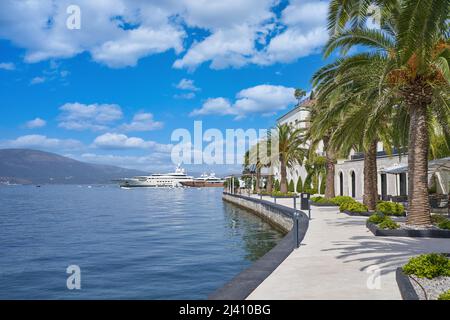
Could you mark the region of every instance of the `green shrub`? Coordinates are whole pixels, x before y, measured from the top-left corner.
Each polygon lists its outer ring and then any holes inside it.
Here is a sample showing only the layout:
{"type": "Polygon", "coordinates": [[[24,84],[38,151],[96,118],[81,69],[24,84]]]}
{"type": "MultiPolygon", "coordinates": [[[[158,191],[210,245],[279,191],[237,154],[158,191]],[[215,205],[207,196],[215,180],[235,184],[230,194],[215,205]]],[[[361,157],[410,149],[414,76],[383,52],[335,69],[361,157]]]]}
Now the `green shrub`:
{"type": "Polygon", "coordinates": [[[377,203],[376,207],[376,211],[382,213],[386,215],[390,215],[399,216],[404,214],[405,210],[403,205],[399,203],[392,202],[386,201],[381,201],[377,203]]]}
{"type": "Polygon", "coordinates": [[[363,204],[356,201],[352,201],[352,202],[349,201],[341,203],[340,208],[339,208],[341,212],[346,211],[352,212],[356,213],[367,212],[368,210],[367,206],[363,205],[363,204]]]}
{"type": "Polygon", "coordinates": [[[273,193],[272,191],[272,196],[277,197],[292,197],[296,196],[296,194],[292,192],[288,192],[284,193],[280,191],[274,191],[273,193]]]}
{"type": "Polygon", "coordinates": [[[311,197],[310,200],[315,203],[326,204],[333,205],[335,204],[331,201],[332,200],[321,196],[314,196],[316,197],[311,197]]]}
{"type": "Polygon", "coordinates": [[[438,224],[438,227],[442,229],[449,230],[450,230],[450,220],[447,219],[446,221],[443,221],[438,224]]]}
{"type": "Polygon", "coordinates": [[[295,192],[295,190],[294,181],[291,179],[288,186],[288,191],[291,192],[295,192]]]}
{"type": "Polygon", "coordinates": [[[450,300],[450,290],[447,291],[441,294],[438,298],[438,300],[450,300]]]}
{"type": "Polygon", "coordinates": [[[368,220],[370,222],[376,224],[378,224],[384,221],[385,220],[385,216],[383,214],[377,213],[379,214],[374,214],[369,217],[368,220]]]}
{"type": "Polygon", "coordinates": [[[337,196],[335,197],[330,199],[333,203],[339,206],[343,203],[346,202],[355,202],[356,200],[349,196],[337,196]]]}
{"type": "Polygon", "coordinates": [[[397,229],[400,227],[398,223],[394,222],[390,217],[386,216],[385,216],[382,222],[378,224],[378,227],[381,229],[389,229],[394,230],[392,229],[397,229]]]}
{"type": "Polygon", "coordinates": [[[303,191],[303,183],[301,177],[299,177],[297,183],[296,189],[297,193],[302,193],[303,191]]]}
{"type": "Polygon", "coordinates": [[[435,214],[431,216],[432,223],[435,224],[440,224],[440,223],[448,221],[448,220],[445,216],[437,214],[435,214]]]}
{"type": "Polygon", "coordinates": [[[440,276],[450,276],[450,261],[445,255],[434,253],[429,254],[425,254],[415,257],[411,258],[407,264],[403,268],[404,273],[410,275],[414,275],[421,278],[426,278],[431,279],[440,276]]]}
{"type": "Polygon", "coordinates": [[[273,188],[275,191],[280,191],[280,182],[277,180],[275,180],[273,188]]]}

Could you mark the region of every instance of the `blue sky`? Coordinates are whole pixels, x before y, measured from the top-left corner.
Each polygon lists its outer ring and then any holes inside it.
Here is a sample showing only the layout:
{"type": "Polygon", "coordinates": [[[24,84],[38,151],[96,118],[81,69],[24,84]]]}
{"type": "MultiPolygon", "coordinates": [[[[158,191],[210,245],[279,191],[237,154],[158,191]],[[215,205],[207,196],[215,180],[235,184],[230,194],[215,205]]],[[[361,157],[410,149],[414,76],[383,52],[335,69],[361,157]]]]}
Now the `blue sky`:
{"type": "MultiPolygon", "coordinates": [[[[0,114],[0,148],[30,148],[50,151],[88,162],[111,164],[150,171],[165,171],[174,167],[170,161],[171,133],[178,128],[192,129],[194,120],[202,120],[204,128],[217,128],[223,131],[228,128],[266,128],[272,126],[277,118],[294,105],[293,88],[310,89],[310,76],[322,65],[321,48],[328,36],[325,29],[327,1],[228,0],[134,1],[129,0],[79,1],[7,1],[0,2],[0,114]],[[80,30],[67,28],[67,7],[72,4],[79,5],[81,16],[80,30]]],[[[221,172],[236,170],[236,165],[216,169],[221,172]]],[[[209,167],[190,168],[197,173],[209,167]]]]}

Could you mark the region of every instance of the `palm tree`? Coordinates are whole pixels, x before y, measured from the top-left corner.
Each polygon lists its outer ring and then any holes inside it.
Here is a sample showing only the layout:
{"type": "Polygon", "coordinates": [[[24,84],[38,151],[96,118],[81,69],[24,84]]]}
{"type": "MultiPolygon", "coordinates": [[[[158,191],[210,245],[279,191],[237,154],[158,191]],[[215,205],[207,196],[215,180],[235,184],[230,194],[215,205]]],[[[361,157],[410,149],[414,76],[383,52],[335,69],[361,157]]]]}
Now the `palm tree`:
{"type": "Polygon", "coordinates": [[[352,47],[369,48],[367,52],[360,52],[341,58],[328,68],[339,68],[342,75],[356,68],[363,68],[377,62],[380,66],[379,71],[380,82],[371,84],[378,89],[377,105],[385,101],[391,101],[393,97],[398,98],[406,109],[409,117],[408,156],[408,195],[409,205],[407,223],[415,225],[426,225],[431,223],[428,195],[428,162],[430,138],[428,125],[432,117],[444,131],[448,131],[448,120],[450,111],[448,95],[450,88],[450,60],[449,27],[448,22],[450,9],[447,1],[437,0],[332,0],[330,4],[328,26],[331,36],[325,48],[326,57],[339,48],[345,55],[352,47]],[[378,6],[380,13],[379,28],[368,28],[365,23],[371,14],[369,10],[369,6],[378,6]]]}
{"type": "Polygon", "coordinates": [[[302,147],[303,141],[301,137],[301,129],[295,129],[291,126],[287,124],[278,124],[276,128],[276,135],[271,137],[271,143],[278,143],[278,155],[276,155],[276,159],[280,166],[280,191],[284,193],[288,192],[287,177],[287,167],[292,167],[297,164],[301,164],[305,156],[304,151],[302,147]]]}
{"type": "Polygon", "coordinates": [[[338,122],[327,117],[328,122],[324,123],[322,121],[325,117],[329,103],[328,99],[313,99],[308,108],[309,114],[309,121],[308,126],[305,132],[304,140],[309,146],[308,159],[314,159],[317,155],[317,150],[321,141],[323,144],[323,148],[325,159],[325,173],[326,177],[325,192],[325,198],[331,198],[335,197],[335,166],[337,158],[336,157],[337,154],[330,142],[331,137],[338,124],[338,122]]]}

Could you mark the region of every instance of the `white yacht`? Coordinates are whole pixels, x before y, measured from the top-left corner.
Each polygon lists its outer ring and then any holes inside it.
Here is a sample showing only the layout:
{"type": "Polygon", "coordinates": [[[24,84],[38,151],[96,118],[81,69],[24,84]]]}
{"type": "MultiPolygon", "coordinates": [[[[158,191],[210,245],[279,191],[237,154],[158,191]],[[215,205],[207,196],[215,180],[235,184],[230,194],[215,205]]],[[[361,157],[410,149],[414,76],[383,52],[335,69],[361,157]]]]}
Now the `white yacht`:
{"type": "Polygon", "coordinates": [[[182,182],[188,182],[193,181],[193,177],[187,175],[185,170],[179,164],[173,173],[159,174],[152,174],[148,176],[137,176],[132,178],[128,178],[117,180],[122,188],[143,187],[164,187],[168,188],[183,187],[182,182]]]}
{"type": "Polygon", "coordinates": [[[180,183],[184,186],[193,187],[223,187],[224,185],[225,180],[220,178],[216,177],[214,173],[207,174],[205,173],[200,176],[200,177],[196,178],[191,181],[184,181],[180,183]]]}

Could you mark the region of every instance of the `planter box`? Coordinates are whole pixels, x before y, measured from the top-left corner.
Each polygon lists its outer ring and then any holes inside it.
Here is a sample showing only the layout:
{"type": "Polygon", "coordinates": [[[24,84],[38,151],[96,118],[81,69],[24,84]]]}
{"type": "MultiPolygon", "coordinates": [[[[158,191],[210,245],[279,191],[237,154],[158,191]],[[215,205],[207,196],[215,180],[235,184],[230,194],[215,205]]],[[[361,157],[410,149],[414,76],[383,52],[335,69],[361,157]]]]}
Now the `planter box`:
{"type": "Polygon", "coordinates": [[[450,230],[418,230],[396,229],[391,230],[389,229],[381,229],[375,224],[367,221],[366,224],[367,228],[376,236],[381,236],[404,237],[416,237],[439,238],[450,238],[450,230]]]}
{"type": "Polygon", "coordinates": [[[408,275],[406,275],[403,271],[401,267],[400,267],[396,269],[396,280],[403,300],[419,300],[419,296],[417,294],[415,289],[411,282],[411,280],[408,275]]]}
{"type": "Polygon", "coordinates": [[[369,217],[375,213],[371,212],[354,212],[346,211],[346,210],[342,212],[344,213],[351,216],[360,216],[369,217]]]}

